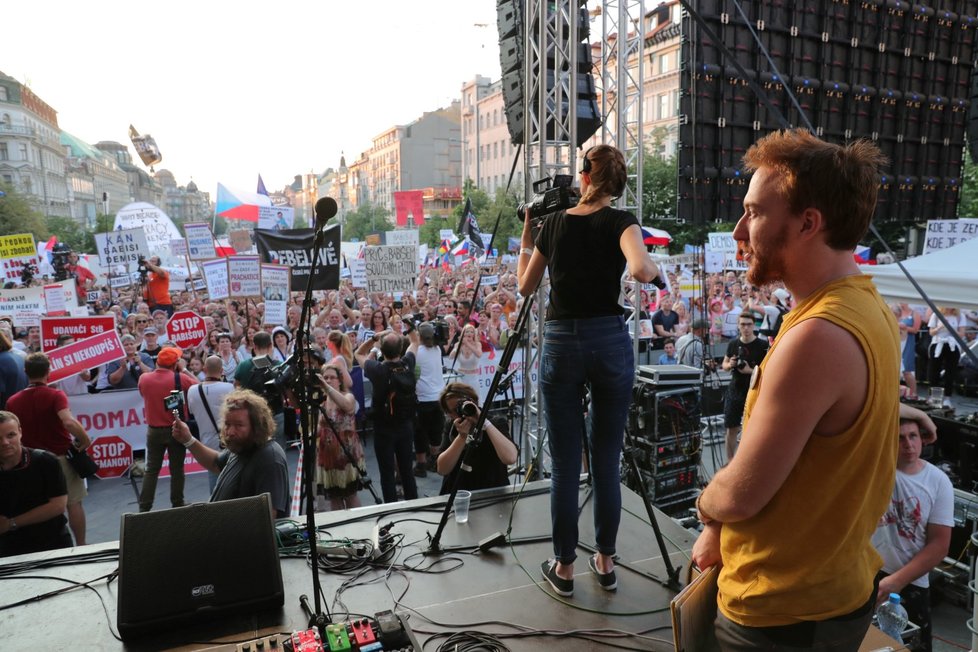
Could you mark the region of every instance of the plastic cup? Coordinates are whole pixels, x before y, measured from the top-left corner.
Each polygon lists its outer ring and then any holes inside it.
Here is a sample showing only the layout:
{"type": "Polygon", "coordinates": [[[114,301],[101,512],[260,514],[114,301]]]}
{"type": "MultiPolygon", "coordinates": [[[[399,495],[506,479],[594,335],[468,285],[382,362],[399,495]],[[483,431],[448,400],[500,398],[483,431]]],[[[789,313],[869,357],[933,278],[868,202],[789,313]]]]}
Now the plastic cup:
{"type": "Polygon", "coordinates": [[[931,387],[929,401],[932,406],[936,407],[940,407],[943,405],[944,393],[944,387],[931,387]]]}
{"type": "Polygon", "coordinates": [[[456,523],[467,523],[469,515],[469,511],[471,496],[471,492],[464,490],[458,490],[454,503],[454,514],[456,523]]]}

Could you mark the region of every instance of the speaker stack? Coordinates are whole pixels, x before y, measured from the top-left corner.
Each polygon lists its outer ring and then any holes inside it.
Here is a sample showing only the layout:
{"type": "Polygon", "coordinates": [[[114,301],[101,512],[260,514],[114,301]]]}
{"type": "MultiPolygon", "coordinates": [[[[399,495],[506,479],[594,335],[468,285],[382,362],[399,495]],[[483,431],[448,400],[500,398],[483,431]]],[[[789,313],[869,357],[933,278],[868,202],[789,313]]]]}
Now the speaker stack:
{"type": "Polygon", "coordinates": [[[923,5],[894,0],[812,0],[704,0],[694,3],[694,12],[707,25],[706,29],[687,11],[683,23],[679,166],[679,218],[696,223],[735,221],[740,217],[748,180],[740,165],[747,148],[767,133],[783,128],[779,113],[791,127],[805,126],[803,112],[819,137],[839,145],[862,137],[874,141],[889,159],[881,184],[876,220],[906,223],[957,217],[963,147],[969,132],[978,143],[978,116],[973,117],[974,129],[968,129],[977,6],[975,0],[923,5]],[[757,96],[751,85],[763,90],[767,103],[757,96]]]}

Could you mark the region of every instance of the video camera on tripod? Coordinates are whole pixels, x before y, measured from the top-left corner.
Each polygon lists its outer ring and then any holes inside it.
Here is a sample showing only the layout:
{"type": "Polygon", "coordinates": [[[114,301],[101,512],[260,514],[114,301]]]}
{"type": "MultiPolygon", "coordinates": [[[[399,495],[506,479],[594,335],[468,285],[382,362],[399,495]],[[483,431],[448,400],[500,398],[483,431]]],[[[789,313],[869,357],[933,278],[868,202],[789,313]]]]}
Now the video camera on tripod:
{"type": "Polygon", "coordinates": [[[561,210],[576,206],[580,198],[580,193],[579,189],[572,187],[573,175],[555,174],[553,178],[545,178],[531,183],[534,195],[530,201],[520,204],[517,209],[517,214],[523,219],[532,219],[534,227],[539,227],[547,216],[561,210]]]}
{"type": "Polygon", "coordinates": [[[148,281],[148,276],[149,270],[146,264],[146,260],[145,256],[140,255],[138,259],[138,265],[139,281],[141,285],[145,285],[148,281]]]}
{"type": "Polygon", "coordinates": [[[53,246],[52,253],[51,263],[54,270],[54,281],[59,282],[67,280],[71,274],[68,268],[70,261],[70,257],[73,252],[70,246],[66,243],[60,242],[53,246]]]}

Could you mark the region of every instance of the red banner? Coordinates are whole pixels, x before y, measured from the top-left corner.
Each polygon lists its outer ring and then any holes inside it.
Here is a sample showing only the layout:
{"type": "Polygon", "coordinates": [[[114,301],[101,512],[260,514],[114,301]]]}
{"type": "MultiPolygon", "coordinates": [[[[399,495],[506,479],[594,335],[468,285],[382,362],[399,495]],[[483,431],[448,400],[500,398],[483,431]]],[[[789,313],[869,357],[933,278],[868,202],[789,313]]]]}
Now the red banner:
{"type": "Polygon", "coordinates": [[[57,344],[57,338],[61,335],[70,335],[77,341],[113,329],[115,325],[115,318],[111,315],[106,316],[76,317],[42,317],[40,321],[41,341],[41,351],[47,352],[56,348],[57,344]]]}
{"type": "Polygon", "coordinates": [[[53,350],[48,353],[51,364],[51,368],[49,382],[53,383],[81,372],[125,357],[125,353],[118,332],[112,329],[104,332],[53,350]]]}
{"type": "Polygon", "coordinates": [[[399,191],[393,193],[396,213],[396,222],[397,226],[407,226],[409,212],[413,217],[414,225],[421,226],[425,222],[423,213],[424,195],[423,191],[418,190],[416,191],[399,191]]]}
{"type": "Polygon", "coordinates": [[[179,311],[174,314],[166,324],[167,335],[171,342],[184,349],[199,346],[207,335],[206,327],[203,318],[191,311],[179,311]]]}

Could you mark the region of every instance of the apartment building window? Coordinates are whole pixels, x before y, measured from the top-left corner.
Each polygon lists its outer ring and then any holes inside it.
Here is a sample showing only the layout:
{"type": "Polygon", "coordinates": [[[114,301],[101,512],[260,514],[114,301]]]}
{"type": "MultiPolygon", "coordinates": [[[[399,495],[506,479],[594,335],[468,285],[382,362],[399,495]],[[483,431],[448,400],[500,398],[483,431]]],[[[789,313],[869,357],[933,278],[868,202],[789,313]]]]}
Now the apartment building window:
{"type": "Polygon", "coordinates": [[[19,160],[28,161],[28,148],[26,144],[22,143],[19,146],[20,157],[19,160]]]}
{"type": "Polygon", "coordinates": [[[0,86],[0,101],[7,102],[8,100],[8,91],[6,87],[2,86],[0,86]]]}
{"type": "Polygon", "coordinates": [[[671,64],[671,60],[676,55],[672,52],[668,52],[666,53],[662,53],[658,58],[658,73],[661,74],[668,72],[672,69],[671,64]]]}
{"type": "Polygon", "coordinates": [[[7,143],[0,143],[0,161],[5,161],[9,160],[9,157],[7,143]]]}
{"type": "Polygon", "coordinates": [[[499,152],[498,143],[493,143],[493,158],[498,158],[499,152]]]}
{"type": "Polygon", "coordinates": [[[671,95],[669,92],[658,96],[657,118],[659,120],[668,118],[672,116],[672,105],[670,101],[671,95]]]}

